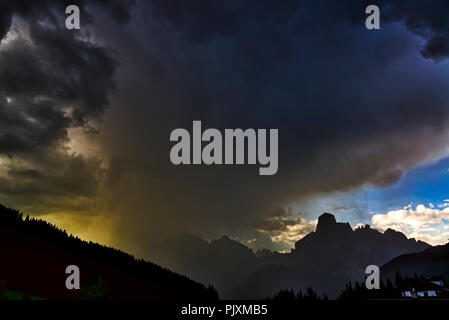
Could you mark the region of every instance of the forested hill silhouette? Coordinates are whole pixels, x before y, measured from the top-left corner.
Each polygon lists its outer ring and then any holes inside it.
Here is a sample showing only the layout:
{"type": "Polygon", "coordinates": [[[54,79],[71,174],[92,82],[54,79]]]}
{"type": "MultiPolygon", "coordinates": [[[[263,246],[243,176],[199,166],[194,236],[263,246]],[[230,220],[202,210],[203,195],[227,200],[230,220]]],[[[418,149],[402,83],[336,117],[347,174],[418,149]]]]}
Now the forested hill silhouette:
{"type": "Polygon", "coordinates": [[[218,294],[212,286],[208,288],[185,277],[177,274],[152,263],[141,260],[137,260],[132,256],[121,251],[94,243],[83,241],[76,237],[70,236],[64,231],[42,220],[25,217],[19,211],[0,206],[0,298],[8,291],[20,292],[28,296],[34,296],[46,299],[169,299],[214,300],[218,299],[218,294]],[[80,268],[81,290],[68,290],[65,286],[66,277],[65,270],[68,265],[76,265],[80,268]]]}

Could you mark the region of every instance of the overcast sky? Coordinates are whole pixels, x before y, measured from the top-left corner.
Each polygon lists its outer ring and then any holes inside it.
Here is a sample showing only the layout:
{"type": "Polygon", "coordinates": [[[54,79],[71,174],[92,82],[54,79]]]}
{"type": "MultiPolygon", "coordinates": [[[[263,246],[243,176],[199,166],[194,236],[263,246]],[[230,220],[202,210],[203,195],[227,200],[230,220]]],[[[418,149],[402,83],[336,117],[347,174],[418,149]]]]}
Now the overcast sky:
{"type": "Polygon", "coordinates": [[[372,224],[381,229],[392,227],[434,244],[443,243],[449,238],[447,199],[448,160],[449,66],[449,4],[444,1],[376,1],[381,10],[381,30],[365,29],[365,6],[373,3],[350,1],[205,1],[154,0],[150,1],[76,1],[81,8],[81,30],[65,30],[65,6],[73,1],[29,1],[0,1],[0,202],[46,219],[84,238],[119,247],[145,257],[152,257],[154,244],[166,237],[182,233],[192,233],[211,239],[227,234],[251,246],[285,250],[305,234],[313,230],[316,217],[324,211],[333,212],[340,221],[372,224]],[[204,128],[279,128],[279,170],[275,176],[259,176],[257,166],[174,166],[170,161],[170,132],[177,128],[191,128],[193,120],[201,120],[204,128]]]}

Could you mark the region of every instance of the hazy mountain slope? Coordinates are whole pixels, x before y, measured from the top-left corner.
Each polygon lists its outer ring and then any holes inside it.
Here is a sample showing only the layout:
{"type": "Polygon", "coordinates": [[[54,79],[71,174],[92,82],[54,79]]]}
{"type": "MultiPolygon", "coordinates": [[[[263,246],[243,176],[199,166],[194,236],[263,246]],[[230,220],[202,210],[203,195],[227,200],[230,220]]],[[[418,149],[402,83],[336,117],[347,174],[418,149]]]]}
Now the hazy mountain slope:
{"type": "Polygon", "coordinates": [[[225,236],[219,239],[207,242],[198,237],[190,235],[184,235],[168,239],[161,244],[160,263],[197,281],[207,284],[212,283],[224,298],[229,297],[229,290],[234,287],[236,283],[243,281],[255,271],[262,266],[261,260],[257,258],[253,252],[244,245],[225,236]]]}
{"type": "Polygon", "coordinates": [[[381,275],[384,279],[389,278],[394,279],[396,272],[398,272],[402,275],[407,276],[419,275],[428,276],[440,276],[445,275],[449,276],[449,242],[445,245],[432,247],[418,253],[405,254],[397,257],[382,266],[381,271],[381,275]]]}

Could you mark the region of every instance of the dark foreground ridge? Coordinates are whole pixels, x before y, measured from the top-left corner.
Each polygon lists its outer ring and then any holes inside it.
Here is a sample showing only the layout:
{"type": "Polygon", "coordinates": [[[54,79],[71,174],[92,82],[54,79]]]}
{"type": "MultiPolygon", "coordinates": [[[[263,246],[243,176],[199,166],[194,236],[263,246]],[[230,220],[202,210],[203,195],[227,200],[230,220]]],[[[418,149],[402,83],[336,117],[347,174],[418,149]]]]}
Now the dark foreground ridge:
{"type": "Polygon", "coordinates": [[[449,283],[449,241],[447,244],[428,248],[421,252],[406,254],[399,256],[382,266],[381,273],[384,278],[393,279],[397,273],[408,276],[412,276],[416,274],[429,276],[440,275],[444,275],[449,283]]]}
{"type": "Polygon", "coordinates": [[[183,299],[207,301],[214,301],[218,299],[217,293],[213,287],[208,288],[187,278],[144,260],[137,260],[132,256],[121,251],[94,243],[83,241],[76,237],[70,236],[64,231],[44,221],[22,216],[20,212],[0,205],[0,298],[67,300],[74,299],[183,299]],[[81,290],[68,290],[65,286],[66,277],[65,270],[68,265],[76,265],[80,268],[81,290]]]}

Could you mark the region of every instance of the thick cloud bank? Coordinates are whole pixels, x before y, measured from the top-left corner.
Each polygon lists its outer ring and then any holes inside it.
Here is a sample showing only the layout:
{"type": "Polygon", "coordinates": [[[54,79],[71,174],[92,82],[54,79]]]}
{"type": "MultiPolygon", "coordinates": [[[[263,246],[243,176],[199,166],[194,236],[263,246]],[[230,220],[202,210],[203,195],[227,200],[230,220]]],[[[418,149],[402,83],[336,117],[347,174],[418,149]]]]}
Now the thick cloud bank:
{"type": "MultiPolygon", "coordinates": [[[[382,187],[394,183],[409,169],[447,154],[449,95],[447,73],[448,40],[447,5],[444,1],[410,1],[378,2],[381,9],[381,30],[367,31],[364,26],[366,4],[343,1],[321,4],[314,1],[155,1],[137,1],[135,8],[114,3],[88,7],[91,37],[117,51],[114,59],[104,47],[66,34],[59,40],[62,30],[42,30],[42,26],[30,24],[30,38],[39,44],[31,47],[27,42],[16,40],[3,46],[0,58],[7,62],[9,51],[19,60],[36,54],[41,62],[20,71],[12,61],[0,74],[0,86],[17,94],[2,93],[0,118],[16,119],[0,129],[0,152],[5,154],[33,149],[37,145],[53,146],[68,138],[65,129],[72,127],[85,127],[93,119],[101,118],[110,99],[112,108],[104,122],[101,135],[101,156],[109,162],[104,172],[98,164],[87,162],[82,167],[93,176],[98,186],[88,198],[105,199],[107,212],[122,221],[114,232],[117,243],[143,251],[157,240],[170,234],[189,232],[212,237],[224,232],[245,240],[268,241],[280,231],[290,230],[288,237],[295,239],[310,227],[293,227],[290,221],[298,221],[298,214],[288,210],[292,203],[320,194],[352,190],[367,184],[382,187]],[[170,132],[176,128],[190,128],[193,120],[201,120],[204,127],[218,128],[279,128],[279,172],[273,177],[260,177],[255,166],[173,166],[169,160],[170,132]],[[116,78],[117,90],[113,97],[109,96],[118,62],[121,70],[116,78]],[[21,76],[25,72],[29,73],[26,81],[15,87],[11,87],[21,76]],[[111,11],[121,21],[129,21],[125,25],[107,17],[111,11]],[[6,111],[11,104],[17,104],[16,111],[6,111]]],[[[9,9],[28,18],[30,9],[9,9]]],[[[6,14],[1,24],[5,36],[10,15],[6,14]]],[[[97,185],[86,177],[83,181],[90,185],[97,185]]]]}

